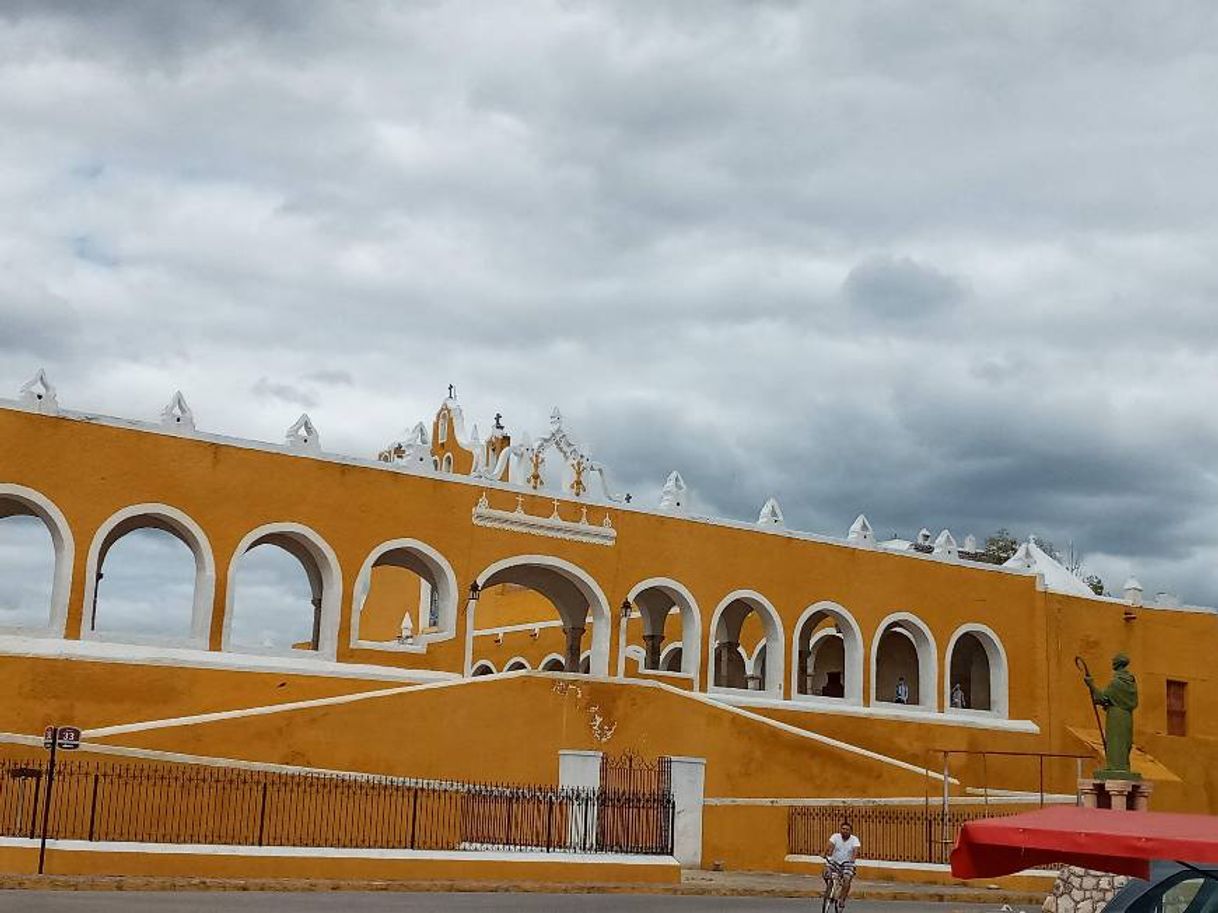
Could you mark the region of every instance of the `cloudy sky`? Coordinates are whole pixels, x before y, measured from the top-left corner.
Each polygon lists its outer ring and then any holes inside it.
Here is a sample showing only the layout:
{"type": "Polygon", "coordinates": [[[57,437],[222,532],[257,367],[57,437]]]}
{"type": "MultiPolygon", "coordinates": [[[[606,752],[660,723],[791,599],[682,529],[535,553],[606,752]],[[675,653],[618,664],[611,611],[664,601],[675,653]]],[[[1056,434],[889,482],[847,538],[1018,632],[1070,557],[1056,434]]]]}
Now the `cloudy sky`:
{"type": "Polygon", "coordinates": [[[1000,526],[1074,545],[1114,589],[1133,568],[1149,591],[1171,590],[1187,601],[1218,604],[1218,414],[1213,407],[1218,344],[1218,8],[1213,4],[911,3],[556,3],[0,2],[0,387],[12,390],[45,365],[67,407],[149,418],[181,387],[205,430],[274,441],[306,409],[330,451],[369,455],[435,409],[450,381],[483,430],[498,410],[512,430],[542,430],[553,404],[636,498],[653,501],[668,471],[680,468],[703,511],[748,520],[774,494],[793,527],[840,536],[862,510],[881,534],[943,528],[983,536],[1000,526]]]}

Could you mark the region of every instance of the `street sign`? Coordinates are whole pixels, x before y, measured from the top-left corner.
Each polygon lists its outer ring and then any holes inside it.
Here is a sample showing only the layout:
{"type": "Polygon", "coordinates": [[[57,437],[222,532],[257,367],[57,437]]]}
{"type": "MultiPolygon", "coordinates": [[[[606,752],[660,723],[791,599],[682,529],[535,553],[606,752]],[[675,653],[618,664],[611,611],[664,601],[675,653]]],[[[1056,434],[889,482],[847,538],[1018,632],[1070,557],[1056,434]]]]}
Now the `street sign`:
{"type": "Polygon", "coordinates": [[[47,726],[44,732],[43,746],[45,750],[50,750],[55,741],[56,727],[52,726],[47,726]]]}
{"type": "Polygon", "coordinates": [[[57,745],[60,750],[68,751],[80,748],[81,734],[81,729],[74,727],[64,726],[58,727],[57,738],[57,745]]]}

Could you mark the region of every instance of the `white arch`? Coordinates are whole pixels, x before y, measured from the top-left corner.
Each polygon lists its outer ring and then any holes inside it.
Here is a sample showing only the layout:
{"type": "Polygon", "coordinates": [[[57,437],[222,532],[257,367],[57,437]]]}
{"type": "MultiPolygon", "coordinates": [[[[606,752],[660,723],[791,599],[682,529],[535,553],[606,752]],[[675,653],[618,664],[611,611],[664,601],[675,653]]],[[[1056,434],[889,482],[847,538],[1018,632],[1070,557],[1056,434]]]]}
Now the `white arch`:
{"type": "Polygon", "coordinates": [[[15,628],[8,629],[11,633],[31,634],[64,638],[68,612],[74,557],[74,538],[67,520],[54,502],[36,490],[18,484],[0,483],[0,501],[8,500],[17,502],[43,522],[51,538],[54,551],[54,570],[47,624],[43,626],[15,628]]]}
{"type": "Polygon", "coordinates": [[[734,602],[738,600],[745,602],[758,614],[762,622],[767,646],[766,680],[762,690],[780,699],[783,695],[783,684],[785,676],[785,647],[782,621],[776,609],[765,597],[753,590],[741,589],[728,594],[714,610],[709,628],[706,688],[708,692],[733,693],[740,689],[721,688],[714,685],[715,675],[715,644],[723,613],[734,602]]]}
{"type": "Polygon", "coordinates": [[[586,650],[580,655],[579,669],[578,671],[582,672],[584,668],[585,663],[588,663],[589,667],[588,674],[593,674],[591,668],[591,662],[592,650],[586,650]]]}
{"type": "MultiPolygon", "coordinates": [[[[627,601],[633,604],[640,594],[649,589],[659,589],[671,598],[680,611],[682,630],[681,644],[683,648],[681,672],[692,677],[696,685],[700,671],[702,630],[701,615],[692,593],[680,582],[666,577],[652,577],[638,583],[628,592],[627,601]]],[[[624,669],[624,660],[626,641],[626,623],[624,618],[620,624],[619,651],[619,669],[624,669]]]]}
{"type": "Polygon", "coordinates": [[[530,671],[532,668],[527,660],[522,656],[514,656],[505,663],[503,667],[503,672],[524,671],[530,671]],[[512,668],[517,664],[522,668],[512,668]]]}
{"type": "Polygon", "coordinates": [[[804,626],[815,616],[831,617],[836,623],[843,640],[845,670],[845,695],[843,700],[849,704],[863,705],[863,675],[865,644],[860,627],[851,613],[838,603],[823,599],[806,608],[795,624],[792,643],[792,653],[793,659],[790,685],[792,698],[800,700],[816,699],[821,696],[801,694],[798,686],[800,643],[804,626]]]}
{"type": "Polygon", "coordinates": [[[478,669],[485,669],[489,670],[486,674],[492,675],[497,674],[497,670],[492,662],[488,660],[479,660],[473,667],[471,671],[471,677],[478,674],[478,669]]]}
{"type": "Polygon", "coordinates": [[[982,711],[1006,719],[1009,715],[1009,670],[1006,653],[1000,638],[990,627],[980,623],[966,623],[957,628],[950,637],[945,651],[943,685],[943,706],[946,712],[961,712],[951,707],[950,694],[952,685],[950,677],[952,655],[959,639],[966,634],[973,634],[979,640],[986,652],[990,673],[990,710],[982,711]]]}
{"type": "MultiPolygon", "coordinates": [[[[587,603],[593,617],[593,628],[591,644],[591,674],[608,676],[611,615],[607,598],[598,583],[586,571],[569,561],[548,555],[526,554],[498,560],[483,570],[476,579],[480,590],[499,572],[516,567],[526,568],[533,567],[555,571],[570,584],[576,587],[587,603]]],[[[472,671],[473,637],[475,629],[476,600],[470,600],[467,605],[465,657],[464,668],[467,677],[472,671]]]]}
{"type": "Polygon", "coordinates": [[[759,663],[761,659],[763,649],[767,646],[764,637],[754,648],[753,652],[747,659],[747,667],[750,673],[756,675],[759,663]]]}
{"type": "MultiPolygon", "coordinates": [[[[246,534],[235,549],[227,570],[226,604],[223,622],[222,649],[231,650],[231,633],[234,603],[236,575],[241,558],[260,540],[273,536],[285,537],[302,546],[314,562],[316,572],[320,575],[321,605],[317,655],[334,660],[336,655],[342,596],[342,570],[335,553],[331,547],[319,534],[309,527],[295,522],[277,522],[262,525],[246,534]]],[[[290,649],[290,655],[299,655],[300,651],[290,649]]]]}
{"type": "Polygon", "coordinates": [[[101,524],[94,535],[86,558],[81,639],[120,639],[125,642],[140,643],[176,643],[203,648],[207,647],[214,597],[216,572],[214,558],[209,540],[202,528],[190,517],[179,509],[163,503],[141,503],[118,510],[101,524]],[[189,548],[194,558],[196,573],[192,609],[191,633],[185,638],[170,638],[146,635],[114,635],[110,638],[93,630],[99,572],[104,564],[105,552],[124,535],[142,528],[155,528],[171,533],[189,548]]]}
{"type": "Polygon", "coordinates": [[[446,640],[456,636],[458,591],[456,577],[451,565],[440,552],[422,541],[411,538],[398,538],[381,543],[372,550],[358,572],[353,589],[350,643],[352,647],[380,649],[401,649],[402,645],[361,640],[358,633],[362,611],[370,590],[373,569],[379,559],[392,552],[405,551],[418,559],[420,564],[429,571],[433,580],[426,581],[436,589],[439,612],[439,630],[433,633],[416,635],[416,644],[446,640]]]}
{"type": "Polygon", "coordinates": [[[442,472],[447,473],[452,473],[454,463],[452,453],[446,453],[443,458],[442,465],[442,472]]]}
{"type": "MultiPolygon", "coordinates": [[[[675,650],[684,650],[683,643],[672,642],[662,650],[660,658],[660,669],[665,671],[668,664],[669,658],[675,650]]],[[[684,666],[683,657],[682,653],[682,666],[684,666]]],[[[695,682],[697,681],[695,676],[695,682]]]]}
{"type": "Polygon", "coordinates": [[[565,664],[565,658],[561,655],[557,653],[551,653],[543,657],[538,664],[537,669],[543,671],[563,671],[565,664]],[[548,670],[545,668],[548,664],[557,661],[559,669],[555,670],[548,670]]]}
{"type": "Polygon", "coordinates": [[[895,626],[913,641],[917,653],[919,669],[919,707],[932,711],[938,709],[938,654],[934,638],[928,626],[914,614],[907,612],[895,612],[885,617],[879,624],[873,639],[870,654],[870,702],[874,705],[878,702],[877,685],[877,662],[881,639],[888,629],[895,626]]]}

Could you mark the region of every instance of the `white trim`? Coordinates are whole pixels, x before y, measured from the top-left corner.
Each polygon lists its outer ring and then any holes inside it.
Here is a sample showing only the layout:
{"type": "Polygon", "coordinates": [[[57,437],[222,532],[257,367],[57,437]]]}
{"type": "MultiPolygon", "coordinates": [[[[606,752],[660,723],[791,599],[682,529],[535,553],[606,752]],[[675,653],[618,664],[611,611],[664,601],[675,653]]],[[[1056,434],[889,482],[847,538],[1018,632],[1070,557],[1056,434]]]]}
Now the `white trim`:
{"type": "Polygon", "coordinates": [[[54,551],[54,572],[46,626],[17,626],[0,628],[4,633],[17,635],[63,637],[65,633],[75,554],[74,538],[69,524],[57,505],[43,494],[31,488],[13,483],[0,483],[0,499],[14,500],[22,504],[43,522],[51,538],[54,551]]]}
{"type": "Polygon", "coordinates": [[[553,513],[547,516],[532,515],[525,512],[520,501],[516,510],[501,510],[490,507],[485,490],[472,510],[472,523],[477,526],[606,546],[614,546],[618,534],[607,511],[601,524],[591,524],[587,518],[587,504],[581,504],[580,520],[574,521],[562,520],[556,501],[553,513]]]}
{"type": "Polygon", "coordinates": [[[785,638],[781,616],[771,602],[755,590],[739,589],[730,593],[722,599],[714,611],[709,628],[706,686],[707,694],[746,694],[745,689],[723,688],[714,685],[715,673],[715,647],[719,625],[724,611],[736,600],[748,602],[761,619],[765,630],[765,641],[768,645],[766,679],[763,691],[782,699],[785,675],[785,638]]]}
{"type": "MultiPolygon", "coordinates": [[[[861,797],[839,796],[835,797],[708,797],[703,800],[703,806],[811,807],[878,807],[925,807],[928,803],[926,796],[877,797],[861,797]]],[[[979,796],[962,797],[956,796],[949,797],[949,806],[974,807],[983,807],[989,804],[1010,805],[1039,804],[1040,795],[1034,793],[988,800],[979,796]]],[[[1045,794],[1045,805],[1076,805],[1077,797],[1072,794],[1045,794]]],[[[942,809],[942,797],[932,797],[929,804],[932,809],[942,809]]]]}
{"type": "Polygon", "coordinates": [[[847,703],[860,706],[864,703],[863,669],[866,646],[859,624],[850,612],[843,606],[831,600],[821,600],[810,605],[802,612],[793,628],[792,647],[792,668],[790,680],[790,698],[797,701],[820,700],[841,700],[847,703]],[[844,658],[844,675],[845,697],[840,699],[799,693],[799,650],[803,629],[812,617],[822,613],[835,621],[842,634],[844,658]]]}
{"type": "Polygon", "coordinates": [[[565,671],[565,657],[557,653],[550,653],[545,656],[538,664],[536,671],[543,672],[558,672],[565,671]],[[546,664],[556,659],[559,664],[559,668],[555,670],[548,670],[544,668],[546,664]]]}
{"type": "Polygon", "coordinates": [[[532,667],[529,663],[527,659],[518,655],[511,658],[503,664],[503,672],[514,672],[533,671],[532,667]],[[512,664],[518,663],[524,668],[512,668],[512,664]]]}
{"type": "Polygon", "coordinates": [[[911,721],[957,727],[1011,732],[1040,733],[1041,729],[1034,721],[1004,719],[980,711],[975,715],[947,714],[937,710],[927,710],[917,705],[902,706],[887,702],[861,706],[850,705],[838,699],[818,697],[797,701],[769,698],[758,692],[749,692],[739,689],[715,689],[710,696],[713,700],[738,707],[747,707],[815,714],[836,715],[868,719],[911,721]]]}
{"type": "MultiPolygon", "coordinates": [[[[80,639],[204,648],[207,646],[214,601],[216,577],[215,561],[210,543],[202,527],[183,511],[168,504],[149,502],[128,506],[114,513],[99,526],[92,539],[86,561],[80,639]],[[190,549],[195,561],[195,580],[190,634],[183,637],[163,637],[120,632],[110,633],[93,629],[98,574],[105,565],[100,551],[112,532],[121,524],[143,516],[163,522],[167,530],[190,549]]],[[[164,529],[153,523],[148,527],[138,526],[106,545],[107,553],[123,536],[142,528],[164,529]]]]}
{"type": "MultiPolygon", "coordinates": [[[[532,554],[524,554],[501,559],[488,566],[476,578],[480,590],[486,587],[495,574],[513,567],[541,567],[557,572],[578,588],[586,600],[593,619],[593,627],[591,645],[592,663],[591,675],[608,676],[611,615],[607,598],[596,580],[580,567],[566,560],[552,556],[532,554]]],[[[473,638],[477,601],[472,599],[467,603],[466,622],[466,650],[464,672],[468,676],[472,668],[473,638]]]]}
{"type": "Polygon", "coordinates": [[[485,675],[495,675],[499,673],[492,661],[485,659],[481,659],[474,664],[469,674],[471,678],[478,676],[478,670],[482,668],[490,669],[485,675]]]}
{"type": "Polygon", "coordinates": [[[904,712],[905,708],[916,707],[929,712],[938,711],[938,652],[933,634],[928,626],[917,616],[909,612],[893,612],[884,618],[877,627],[872,642],[870,661],[870,702],[873,706],[880,703],[904,712]],[[903,705],[888,701],[879,702],[877,695],[878,678],[877,671],[879,649],[882,637],[893,625],[913,641],[919,665],[919,701],[917,705],[903,705]]]}
{"type": "MultiPolygon", "coordinates": [[[[342,570],[334,551],[324,538],[308,526],[293,522],[277,522],[262,525],[246,534],[235,549],[228,567],[226,593],[226,604],[223,622],[222,650],[232,651],[231,634],[237,575],[240,561],[256,541],[267,536],[279,534],[296,539],[310,553],[321,579],[321,621],[316,655],[332,660],[336,656],[342,594],[342,570]]],[[[257,655],[296,655],[313,651],[289,650],[253,652],[257,655]]],[[[240,645],[246,653],[250,645],[240,645]]]]}
{"type": "Polygon", "coordinates": [[[354,680],[430,682],[460,679],[459,674],[443,671],[330,661],[302,651],[296,656],[228,653],[198,649],[98,641],[82,641],[32,636],[0,635],[0,655],[175,667],[214,669],[249,672],[282,673],[354,680]]]}
{"type": "MultiPolygon", "coordinates": [[[[154,855],[189,855],[289,858],[309,858],[444,861],[468,863],[481,862],[558,863],[573,864],[649,866],[675,867],[679,865],[675,857],[627,854],[491,850],[476,849],[443,851],[430,850],[340,848],[326,847],[135,843],[131,842],[100,842],[49,839],[46,844],[49,849],[65,852],[106,853],[130,853],[154,855]]],[[[21,848],[38,848],[39,840],[3,837],[0,841],[0,847],[21,848]]]]}
{"type": "MultiPolygon", "coordinates": [[[[635,584],[628,593],[626,600],[633,604],[639,595],[649,589],[658,589],[665,592],[680,612],[682,630],[681,645],[683,649],[681,671],[697,680],[700,674],[701,660],[702,625],[701,612],[695,599],[689,589],[675,579],[660,576],[648,578],[635,584]]],[[[619,640],[619,654],[625,649],[625,619],[622,619],[622,635],[619,640]]],[[[619,675],[624,673],[624,661],[619,655],[619,675]]],[[[676,645],[674,641],[667,650],[676,645]]]]}
{"type": "Polygon", "coordinates": [[[439,551],[426,543],[414,538],[398,538],[383,542],[372,549],[356,576],[353,592],[350,633],[350,644],[353,648],[415,653],[426,652],[426,645],[433,642],[442,642],[456,637],[457,627],[458,584],[450,563],[439,551]],[[428,568],[433,579],[423,579],[438,591],[439,620],[438,631],[424,631],[426,620],[421,618],[413,645],[390,642],[367,641],[359,638],[359,626],[363,608],[371,588],[372,574],[378,560],[387,554],[400,550],[412,553],[428,568]]]}
{"type": "Polygon", "coordinates": [[[957,628],[950,637],[945,651],[943,683],[943,709],[947,714],[987,713],[1003,718],[1009,717],[1009,670],[1006,653],[999,636],[988,626],[975,622],[964,624],[957,628]],[[971,708],[951,708],[950,696],[952,684],[950,680],[952,655],[959,638],[970,633],[977,637],[986,653],[990,674],[990,710],[978,710],[971,708]]]}
{"type": "Polygon", "coordinates": [[[499,634],[515,633],[555,627],[561,628],[563,624],[561,620],[551,620],[528,623],[523,623],[474,630],[474,637],[480,637],[493,636],[499,634]]]}

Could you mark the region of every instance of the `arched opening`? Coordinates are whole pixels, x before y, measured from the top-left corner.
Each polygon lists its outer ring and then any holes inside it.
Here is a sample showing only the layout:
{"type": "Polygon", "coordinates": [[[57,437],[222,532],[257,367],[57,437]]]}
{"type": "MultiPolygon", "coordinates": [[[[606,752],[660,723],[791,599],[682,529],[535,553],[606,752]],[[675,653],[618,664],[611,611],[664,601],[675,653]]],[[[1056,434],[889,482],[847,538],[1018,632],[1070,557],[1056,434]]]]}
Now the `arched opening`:
{"type": "Polygon", "coordinates": [[[864,649],[861,632],[854,618],[841,606],[832,602],[819,602],[805,610],[797,623],[793,648],[795,659],[792,681],[792,693],[799,697],[820,697],[843,700],[855,704],[863,704],[863,661],[864,649]]]}
{"type": "Polygon", "coordinates": [[[476,677],[496,674],[496,669],[492,663],[484,660],[475,664],[471,672],[471,677],[476,677]]]}
{"type": "Polygon", "coordinates": [[[749,690],[762,690],[766,671],[766,656],[767,652],[765,643],[762,639],[756,645],[747,665],[747,686],[749,690]]]}
{"type": "Polygon", "coordinates": [[[666,648],[662,655],[660,667],[662,671],[671,672],[681,672],[683,667],[682,645],[673,644],[666,648]]]}
{"type": "Polygon", "coordinates": [[[547,672],[562,672],[564,669],[564,661],[562,656],[555,654],[551,654],[542,661],[539,667],[540,671],[547,672]]]}
{"type": "MultiPolygon", "coordinates": [[[[492,608],[494,602],[481,606],[482,593],[494,597],[496,586],[511,591],[527,590],[544,598],[561,624],[561,645],[565,671],[578,670],[586,639],[590,641],[588,672],[599,675],[608,675],[610,610],[604,593],[592,577],[575,565],[561,559],[542,555],[525,555],[499,561],[487,568],[477,579],[479,599],[471,602],[467,613],[466,652],[465,669],[472,669],[474,655],[475,615],[492,608]]],[[[521,629],[539,640],[543,634],[548,638],[553,625],[534,618],[512,620],[495,615],[499,627],[495,640],[501,643],[505,637],[517,636],[521,629]]],[[[541,652],[551,649],[546,641],[540,641],[541,652]]],[[[521,605],[530,605],[530,600],[518,600],[521,605]]]]}
{"type": "Polygon", "coordinates": [[[524,659],[520,657],[516,657],[509,661],[504,668],[504,672],[526,671],[530,669],[528,662],[524,659]]]}
{"type": "Polygon", "coordinates": [[[61,512],[51,501],[32,489],[10,484],[0,484],[0,628],[17,633],[62,636],[67,613],[74,550],[72,535],[61,512]]]}
{"type": "Polygon", "coordinates": [[[930,631],[919,619],[907,613],[897,613],[884,620],[878,629],[872,652],[872,703],[884,703],[896,706],[914,706],[929,710],[937,709],[936,686],[937,673],[936,648],[930,631]]]}
{"type": "Polygon", "coordinates": [[[988,712],[1005,717],[1008,712],[1008,673],[1005,652],[994,631],[982,625],[966,625],[956,631],[949,642],[947,650],[948,676],[944,683],[945,691],[944,706],[948,711],[971,710],[988,712]]]}
{"type": "Polygon", "coordinates": [[[299,524],[281,523],[264,526],[248,534],[236,549],[229,570],[228,608],[224,622],[224,648],[242,652],[273,653],[317,652],[332,659],[335,654],[341,589],[341,571],[332,548],[314,531],[299,524]]]}
{"type": "Polygon", "coordinates": [[[591,674],[591,651],[587,651],[579,658],[578,670],[580,674],[588,675],[591,674]]]}
{"type": "Polygon", "coordinates": [[[644,652],[643,669],[684,673],[696,679],[700,666],[701,618],[697,606],[690,592],[678,582],[665,578],[651,578],[636,585],[628,594],[627,601],[635,610],[625,622],[625,636],[621,638],[621,651],[626,651],[629,645],[641,645],[644,652]],[[660,660],[667,646],[674,643],[681,645],[680,668],[664,669],[660,660]]]}
{"type": "Polygon", "coordinates": [[[101,524],[91,544],[87,561],[82,636],[128,642],[171,643],[195,646],[206,646],[215,582],[214,559],[205,533],[191,518],[176,508],[160,504],[140,504],[118,511],[101,524]]]}
{"type": "Polygon", "coordinates": [[[737,591],[724,599],[713,614],[711,626],[708,678],[711,689],[749,690],[749,663],[741,649],[751,649],[757,671],[753,684],[756,689],[780,698],[783,692],[784,656],[782,625],[776,610],[766,599],[753,591],[737,591]],[[762,656],[759,644],[749,643],[751,637],[764,642],[764,659],[758,663],[762,656]]]}
{"type": "Polygon", "coordinates": [[[452,474],[454,465],[452,453],[446,453],[443,458],[442,465],[442,472],[452,474]]]}
{"type": "Polygon", "coordinates": [[[412,539],[395,539],[377,546],[365,561],[356,579],[354,591],[351,644],[355,647],[382,649],[409,649],[456,635],[457,585],[452,568],[440,553],[423,543],[412,539]]]}

